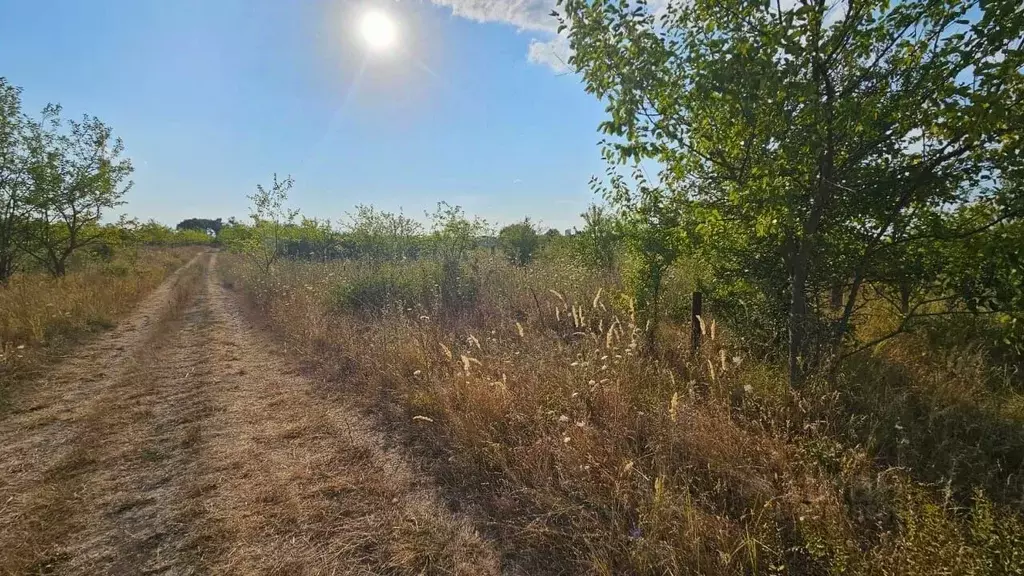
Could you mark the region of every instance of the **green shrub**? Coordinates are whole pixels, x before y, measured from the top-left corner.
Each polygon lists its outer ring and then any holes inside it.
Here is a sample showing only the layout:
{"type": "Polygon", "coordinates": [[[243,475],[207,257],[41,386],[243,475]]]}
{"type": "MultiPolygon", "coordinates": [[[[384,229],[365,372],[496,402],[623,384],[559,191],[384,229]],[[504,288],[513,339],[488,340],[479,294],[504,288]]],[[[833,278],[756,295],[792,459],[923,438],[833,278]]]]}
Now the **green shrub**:
{"type": "Polygon", "coordinates": [[[540,243],[540,237],[528,218],[521,222],[504,227],[499,231],[498,243],[508,259],[514,264],[522,266],[528,264],[532,261],[540,243]]]}
{"type": "Polygon", "coordinates": [[[390,310],[400,310],[408,308],[430,309],[434,298],[437,284],[436,275],[429,267],[394,266],[389,265],[371,268],[334,287],[330,295],[330,309],[335,312],[345,312],[358,311],[366,313],[378,313],[390,310]]]}

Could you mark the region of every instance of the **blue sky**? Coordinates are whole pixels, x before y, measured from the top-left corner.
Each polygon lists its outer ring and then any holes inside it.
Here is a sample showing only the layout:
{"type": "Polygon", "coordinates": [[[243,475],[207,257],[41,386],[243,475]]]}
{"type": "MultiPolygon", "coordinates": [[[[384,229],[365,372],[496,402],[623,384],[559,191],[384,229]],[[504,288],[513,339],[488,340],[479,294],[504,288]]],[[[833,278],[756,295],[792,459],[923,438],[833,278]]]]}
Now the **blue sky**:
{"type": "Polygon", "coordinates": [[[34,114],[47,102],[60,102],[68,115],[97,114],[121,136],[136,167],[134,187],[120,211],[173,224],[184,218],[246,216],[248,192],[275,173],[290,173],[297,179],[291,202],[309,215],[338,219],[361,202],[419,217],[441,199],[464,206],[467,211],[504,224],[529,215],[549,226],[565,228],[579,223],[578,214],[594,199],[587,186],[591,175],[603,173],[596,128],[603,116],[601,103],[584,92],[578,78],[563,71],[564,42],[552,33],[556,23],[547,17],[554,0],[422,0],[395,2],[352,0],[0,0],[0,75],[23,88],[26,109],[34,114]],[[357,34],[357,18],[373,7],[386,10],[398,22],[398,50],[369,54],[357,34]]]}

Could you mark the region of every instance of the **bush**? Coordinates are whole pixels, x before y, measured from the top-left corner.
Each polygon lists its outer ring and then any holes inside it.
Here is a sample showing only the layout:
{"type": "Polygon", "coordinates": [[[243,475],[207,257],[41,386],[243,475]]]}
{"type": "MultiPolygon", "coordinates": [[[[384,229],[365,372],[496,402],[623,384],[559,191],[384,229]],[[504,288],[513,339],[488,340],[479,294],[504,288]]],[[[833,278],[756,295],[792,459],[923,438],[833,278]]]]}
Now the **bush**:
{"type": "Polygon", "coordinates": [[[510,225],[501,229],[498,238],[498,243],[507,258],[514,264],[522,266],[528,264],[532,261],[541,239],[527,217],[523,222],[510,225]]]}
{"type": "Polygon", "coordinates": [[[413,267],[403,267],[390,265],[365,269],[353,277],[337,284],[331,290],[329,306],[333,312],[357,312],[376,314],[392,310],[400,311],[409,308],[429,309],[435,298],[437,280],[434,271],[425,266],[413,267]]]}

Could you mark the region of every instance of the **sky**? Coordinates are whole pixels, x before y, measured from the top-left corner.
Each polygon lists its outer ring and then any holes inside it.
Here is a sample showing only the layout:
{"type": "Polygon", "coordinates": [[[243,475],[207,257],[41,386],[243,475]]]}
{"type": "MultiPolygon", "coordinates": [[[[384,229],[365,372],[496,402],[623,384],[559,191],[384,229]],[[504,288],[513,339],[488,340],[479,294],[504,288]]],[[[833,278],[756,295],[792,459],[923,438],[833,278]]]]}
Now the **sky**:
{"type": "Polygon", "coordinates": [[[580,224],[579,214],[595,199],[588,186],[590,176],[603,174],[596,128],[604,116],[603,107],[565,67],[567,45],[554,31],[558,23],[549,16],[555,0],[10,0],[0,0],[0,75],[23,89],[23,107],[35,116],[48,101],[62,104],[66,117],[98,116],[120,136],[135,167],[134,186],[116,212],[173,225],[184,218],[246,217],[249,195],[258,183],[269,184],[274,173],[295,177],[290,203],[307,215],[338,220],[360,203],[420,218],[440,200],[463,206],[467,212],[503,225],[529,216],[546,227],[566,228],[580,224]],[[386,12],[396,24],[396,43],[390,50],[370,51],[360,32],[358,22],[371,10],[386,12]]]}

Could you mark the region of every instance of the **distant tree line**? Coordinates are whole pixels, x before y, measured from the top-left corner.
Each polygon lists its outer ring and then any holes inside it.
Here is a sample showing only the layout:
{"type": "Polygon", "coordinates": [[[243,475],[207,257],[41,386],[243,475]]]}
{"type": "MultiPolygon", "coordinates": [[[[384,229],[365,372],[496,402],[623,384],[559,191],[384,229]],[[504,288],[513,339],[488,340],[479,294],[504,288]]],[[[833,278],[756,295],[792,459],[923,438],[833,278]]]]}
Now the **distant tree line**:
{"type": "Polygon", "coordinates": [[[221,218],[214,219],[190,218],[179,222],[176,226],[176,230],[192,230],[204,232],[217,237],[223,225],[221,218]]]}

